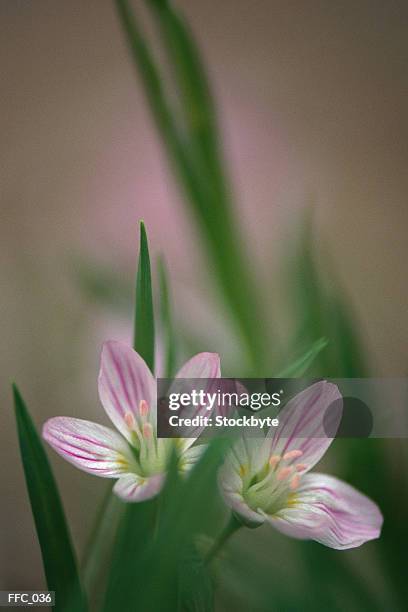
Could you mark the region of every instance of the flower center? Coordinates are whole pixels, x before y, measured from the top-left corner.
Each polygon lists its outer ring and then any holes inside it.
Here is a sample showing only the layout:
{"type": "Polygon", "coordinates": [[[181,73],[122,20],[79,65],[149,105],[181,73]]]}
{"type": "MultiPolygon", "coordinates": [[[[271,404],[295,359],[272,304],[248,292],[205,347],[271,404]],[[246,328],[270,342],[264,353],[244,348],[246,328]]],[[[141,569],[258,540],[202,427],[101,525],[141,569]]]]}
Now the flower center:
{"type": "Polygon", "coordinates": [[[166,467],[169,451],[169,445],[167,440],[163,439],[158,439],[156,433],[156,426],[153,419],[149,405],[145,400],[141,400],[137,412],[126,412],[124,419],[131,433],[131,440],[132,450],[135,456],[138,474],[142,476],[151,476],[163,472],[166,467]]]}
{"type": "MultiPolygon", "coordinates": [[[[307,465],[300,463],[295,463],[295,460],[300,458],[304,452],[298,450],[293,450],[286,453],[282,456],[278,455],[272,455],[264,467],[247,482],[243,479],[243,496],[248,505],[256,512],[259,508],[271,516],[290,503],[290,498],[299,486],[300,482],[301,473],[307,469],[307,465]]],[[[245,466],[241,466],[242,471],[245,466]]]]}

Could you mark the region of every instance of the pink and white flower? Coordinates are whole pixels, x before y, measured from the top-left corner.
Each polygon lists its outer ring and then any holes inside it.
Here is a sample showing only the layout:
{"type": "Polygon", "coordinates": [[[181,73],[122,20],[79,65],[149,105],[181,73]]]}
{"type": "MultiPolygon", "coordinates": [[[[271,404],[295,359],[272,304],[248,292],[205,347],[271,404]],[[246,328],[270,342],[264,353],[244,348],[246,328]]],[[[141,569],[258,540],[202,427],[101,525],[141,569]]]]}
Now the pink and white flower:
{"type": "Polygon", "coordinates": [[[351,486],[332,476],[308,472],[322,457],[332,442],[325,434],[324,417],[329,406],[338,406],[330,413],[335,422],[331,424],[330,431],[336,431],[340,421],[342,409],[340,393],[336,385],[323,381],[314,384],[291,400],[279,414],[279,428],[272,427],[265,438],[242,437],[233,448],[221,470],[220,485],[226,501],[240,521],[253,528],[267,522],[281,532],[296,538],[315,540],[334,549],[346,549],[359,546],[368,541],[379,537],[383,520],[382,514],[375,503],[351,486]]]}
{"type": "MultiPolygon", "coordinates": [[[[179,468],[181,472],[187,471],[201,454],[202,445],[192,446],[195,439],[158,439],[156,429],[156,380],[140,355],[124,343],[110,340],[103,345],[98,386],[101,403],[117,431],[105,426],[77,418],[55,417],[48,420],[43,427],[42,436],[64,459],[86,472],[103,477],[118,479],[113,489],[117,495],[127,501],[142,501],[155,496],[160,490],[164,482],[168,458],[175,442],[179,455],[179,468]]],[[[200,353],[193,357],[182,367],[176,376],[184,378],[217,378],[221,376],[219,355],[213,353],[200,353]]]]}

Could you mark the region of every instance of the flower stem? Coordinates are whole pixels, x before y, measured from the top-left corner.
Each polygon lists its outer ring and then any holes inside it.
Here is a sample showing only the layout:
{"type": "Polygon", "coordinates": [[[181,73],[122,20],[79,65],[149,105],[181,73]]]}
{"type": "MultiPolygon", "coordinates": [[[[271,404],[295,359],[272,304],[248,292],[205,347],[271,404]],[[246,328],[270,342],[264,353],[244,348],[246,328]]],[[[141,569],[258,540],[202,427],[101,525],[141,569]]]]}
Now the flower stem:
{"type": "Polygon", "coordinates": [[[206,566],[213,560],[229,538],[242,526],[242,523],[236,518],[234,514],[231,514],[229,521],[226,525],[218,538],[214,543],[212,547],[205,558],[204,562],[206,566]]]}

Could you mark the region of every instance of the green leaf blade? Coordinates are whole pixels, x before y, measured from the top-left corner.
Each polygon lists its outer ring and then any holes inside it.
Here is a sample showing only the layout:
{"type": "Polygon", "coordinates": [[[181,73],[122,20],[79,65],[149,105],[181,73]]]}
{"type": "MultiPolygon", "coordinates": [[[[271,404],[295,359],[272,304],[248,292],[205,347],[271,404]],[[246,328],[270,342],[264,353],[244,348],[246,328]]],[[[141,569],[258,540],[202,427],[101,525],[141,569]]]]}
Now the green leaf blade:
{"type": "Polygon", "coordinates": [[[86,612],[88,608],[77,569],[75,556],[61,501],[53,474],[40,438],[35,428],[23,399],[17,387],[13,384],[13,393],[17,426],[21,454],[25,477],[40,546],[47,583],[49,590],[55,591],[56,599],[55,612],[86,612]]]}
{"type": "Polygon", "coordinates": [[[302,355],[287,367],[283,369],[277,374],[276,378],[294,378],[303,376],[308,370],[323,349],[328,345],[328,341],[324,338],[320,338],[302,355]]]}
{"type": "Polygon", "coordinates": [[[163,258],[160,258],[158,262],[159,294],[161,337],[162,335],[165,364],[164,362],[164,375],[169,378],[175,375],[177,352],[177,342],[174,328],[167,269],[163,258]]]}
{"type": "Polygon", "coordinates": [[[228,199],[228,192],[219,145],[218,130],[215,107],[210,86],[200,55],[198,47],[190,30],[182,15],[166,0],[147,0],[147,4],[153,7],[160,29],[165,47],[172,64],[177,81],[183,108],[183,117],[188,129],[190,140],[202,169],[207,171],[209,180],[217,191],[220,198],[224,201],[228,199]]]}
{"type": "Polygon", "coordinates": [[[129,45],[134,63],[138,69],[149,105],[173,169],[186,198],[187,202],[195,217],[212,265],[215,279],[231,312],[235,326],[243,341],[255,374],[264,366],[265,342],[265,326],[250,265],[251,258],[244,254],[238,225],[232,213],[231,201],[218,144],[213,105],[202,64],[192,37],[184,24],[168,3],[158,2],[149,5],[159,25],[163,31],[164,49],[171,68],[170,72],[178,77],[173,85],[184,102],[178,114],[173,108],[171,92],[166,91],[163,65],[158,65],[128,0],[116,0],[118,11],[129,45]]]}
{"type": "Polygon", "coordinates": [[[179,574],[179,600],[181,604],[180,609],[181,612],[213,612],[214,608],[214,582],[208,568],[199,554],[196,547],[192,546],[186,551],[185,557],[180,561],[179,574]]]}
{"type": "Polygon", "coordinates": [[[143,221],[140,224],[140,248],[136,287],[135,323],[134,336],[134,349],[141,355],[152,372],[154,371],[155,331],[153,304],[151,270],[147,235],[143,221]]]}
{"type": "Polygon", "coordinates": [[[110,565],[106,591],[102,608],[103,612],[129,611],[142,612],[148,608],[143,606],[143,601],[147,598],[146,607],[148,603],[148,594],[146,590],[146,585],[151,577],[151,572],[158,571],[158,561],[155,569],[150,553],[155,515],[157,507],[157,499],[140,502],[124,504],[124,510],[116,533],[112,557],[110,565]]]}

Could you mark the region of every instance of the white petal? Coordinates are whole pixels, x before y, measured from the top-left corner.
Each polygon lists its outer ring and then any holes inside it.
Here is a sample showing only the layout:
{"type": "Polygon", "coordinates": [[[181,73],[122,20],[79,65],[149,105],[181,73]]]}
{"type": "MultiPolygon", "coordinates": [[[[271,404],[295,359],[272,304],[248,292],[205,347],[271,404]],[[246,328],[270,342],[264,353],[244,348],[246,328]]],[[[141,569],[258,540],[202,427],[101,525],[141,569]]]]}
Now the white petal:
{"type": "Polygon", "coordinates": [[[226,503],[237,516],[246,524],[251,527],[262,524],[265,520],[265,516],[259,512],[255,511],[247,505],[242,495],[243,486],[243,478],[240,474],[239,470],[241,465],[237,459],[236,455],[229,454],[224,464],[220,469],[218,478],[219,486],[223,497],[226,503]]]}
{"type": "Polygon", "coordinates": [[[134,464],[134,460],[128,444],[118,433],[104,426],[80,419],[65,417],[55,417],[50,419],[44,424],[42,433],[43,437],[63,458],[84,471],[103,477],[115,477],[129,470],[134,464]]]}
{"type": "Polygon", "coordinates": [[[286,466],[295,463],[301,463],[307,465],[307,470],[314,466],[322,457],[334,438],[328,438],[325,431],[324,419],[329,407],[334,405],[335,409],[330,412],[331,425],[330,430],[335,432],[340,422],[342,410],[341,395],[336,385],[326,381],[322,381],[312,385],[289,401],[279,414],[279,426],[271,428],[267,438],[271,455],[283,455],[294,450],[302,450],[302,456],[287,461],[286,466]]]}
{"type": "Polygon", "coordinates": [[[233,445],[230,455],[230,460],[238,473],[245,472],[246,477],[250,480],[265,466],[269,458],[269,448],[264,444],[264,439],[252,437],[244,435],[233,445]]]}
{"type": "Polygon", "coordinates": [[[163,474],[159,474],[144,478],[133,473],[129,473],[120,477],[114,486],[113,492],[125,501],[130,502],[138,502],[147,500],[157,495],[163,486],[165,475],[163,474]]]}
{"type": "Polygon", "coordinates": [[[198,444],[194,446],[190,446],[185,450],[180,458],[180,469],[182,472],[186,472],[190,470],[200,459],[207,448],[207,444],[198,444]]]}
{"type": "Polygon", "coordinates": [[[98,385],[100,399],[110,419],[120,432],[130,441],[131,437],[131,432],[126,421],[126,415],[132,414],[138,420],[140,402],[144,400],[150,409],[149,418],[155,421],[156,409],[156,385],[155,380],[145,362],[133,349],[121,342],[109,341],[104,344],[102,352],[101,363],[98,385]]]}
{"type": "Polygon", "coordinates": [[[348,484],[331,476],[320,474],[309,474],[304,477],[301,485],[294,495],[292,504],[268,519],[278,530],[293,537],[304,539],[312,539],[332,548],[337,549],[345,549],[357,547],[368,541],[379,537],[383,520],[380,510],[374,502],[348,484]]]}
{"type": "Polygon", "coordinates": [[[265,521],[265,516],[260,513],[253,510],[248,506],[240,494],[226,489],[222,489],[224,500],[231,509],[240,519],[243,523],[250,527],[254,527],[263,524],[265,521]]]}
{"type": "MultiPolygon", "coordinates": [[[[209,379],[208,383],[198,389],[208,393],[217,391],[218,385],[214,387],[213,379],[221,377],[219,354],[204,352],[194,356],[183,365],[177,373],[168,392],[168,397],[172,394],[190,394],[196,386],[194,381],[198,379],[209,379]]],[[[200,426],[195,427],[185,427],[181,434],[183,437],[179,439],[179,445],[183,452],[189,448],[199,437],[202,433],[204,428],[200,426]]],[[[181,407],[179,413],[185,418],[190,418],[201,415],[208,416],[209,412],[205,404],[197,406],[181,407]]]]}
{"type": "Polygon", "coordinates": [[[221,376],[219,355],[215,353],[203,352],[194,356],[185,363],[176,374],[175,378],[184,378],[189,379],[202,378],[206,379],[217,378],[221,376]]]}

